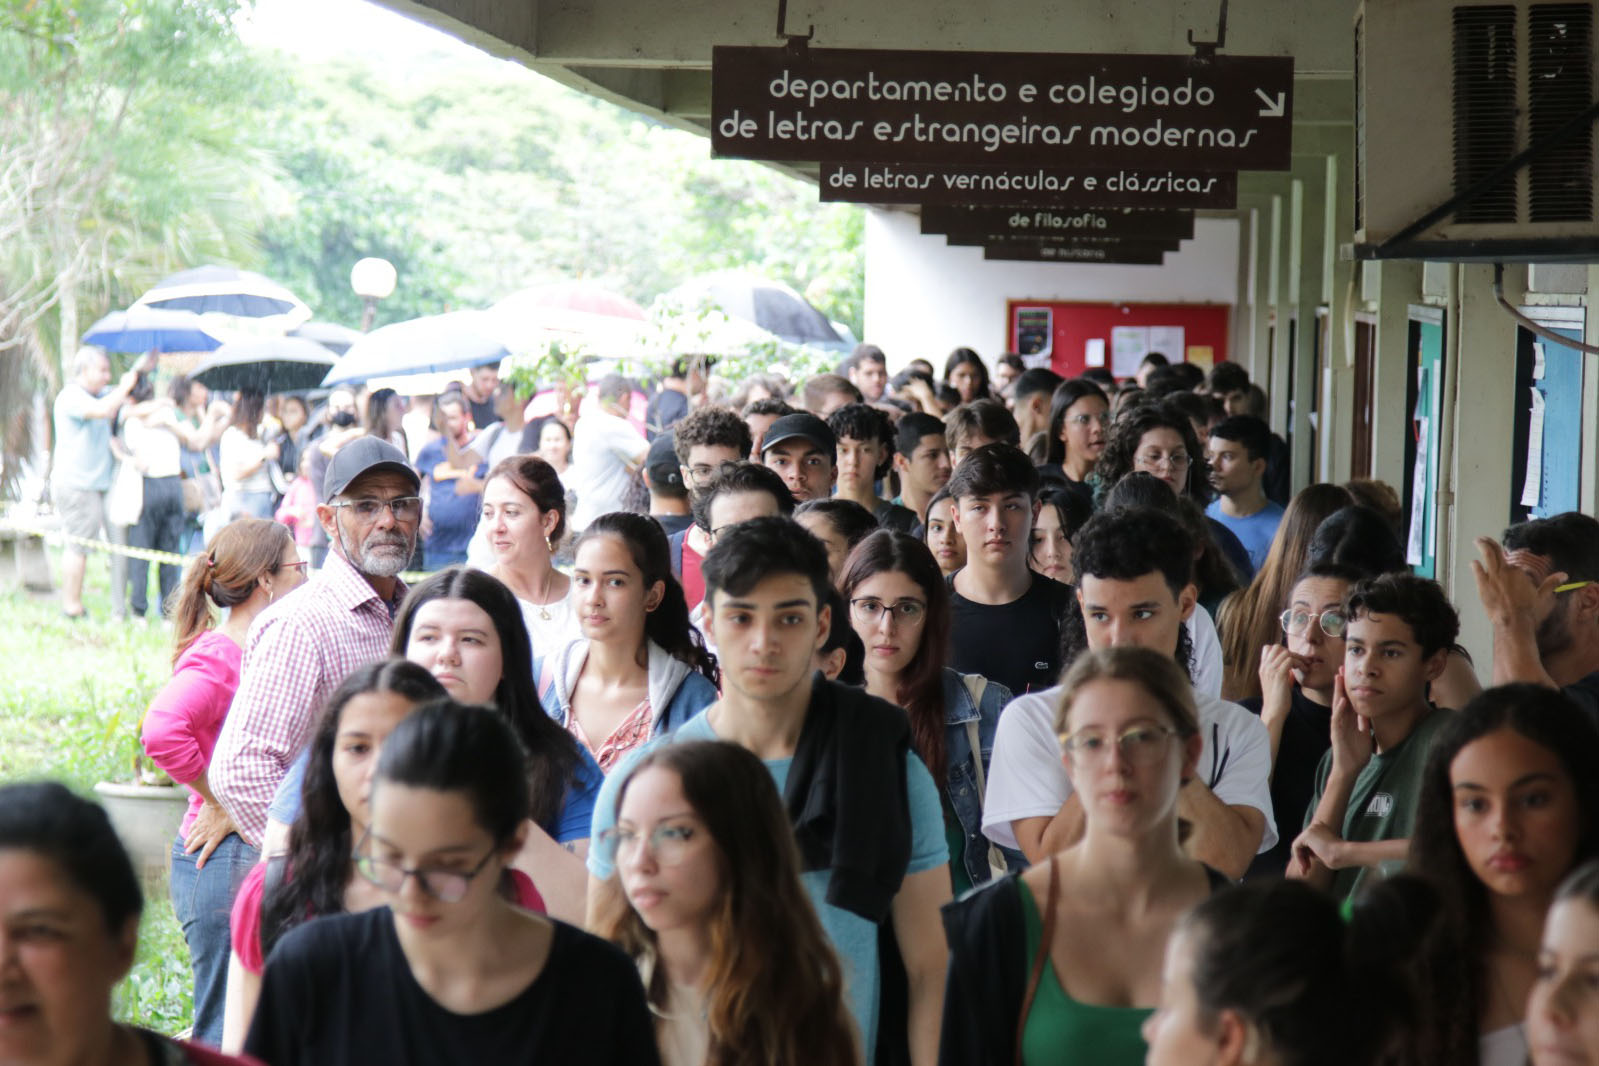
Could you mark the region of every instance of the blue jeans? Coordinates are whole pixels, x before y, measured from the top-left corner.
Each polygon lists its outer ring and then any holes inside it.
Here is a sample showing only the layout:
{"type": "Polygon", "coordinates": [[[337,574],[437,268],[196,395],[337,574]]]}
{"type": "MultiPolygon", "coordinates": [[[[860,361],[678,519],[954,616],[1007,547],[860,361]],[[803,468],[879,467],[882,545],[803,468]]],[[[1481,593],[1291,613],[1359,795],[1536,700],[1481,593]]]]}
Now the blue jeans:
{"type": "Polygon", "coordinates": [[[224,839],[200,870],[195,866],[198,853],[185,855],[183,838],[176,838],[171,854],[170,889],[174,907],[190,950],[194,981],[194,1040],[214,1048],[220,1046],[223,1029],[227,972],[230,956],[230,917],[234,900],[245,876],[259,862],[259,852],[235,833],[224,839]]]}

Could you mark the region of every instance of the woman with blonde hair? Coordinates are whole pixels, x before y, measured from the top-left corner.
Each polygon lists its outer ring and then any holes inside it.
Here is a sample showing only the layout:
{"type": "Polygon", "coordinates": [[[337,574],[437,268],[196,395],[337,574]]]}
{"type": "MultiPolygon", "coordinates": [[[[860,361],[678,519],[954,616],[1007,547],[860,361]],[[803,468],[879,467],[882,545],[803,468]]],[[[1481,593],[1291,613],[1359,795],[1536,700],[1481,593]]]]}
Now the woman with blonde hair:
{"type": "Polygon", "coordinates": [[[800,880],[800,856],[771,772],[755,755],[734,743],[688,741],[656,747],[637,762],[620,788],[617,825],[603,833],[598,844],[612,855],[616,871],[600,889],[595,930],[627,952],[640,967],[664,1066],[733,1066],[750,1062],[769,1066],[857,1066],[863,1059],[844,1000],[842,969],[800,880]]]}
{"type": "Polygon", "coordinates": [[[1233,701],[1262,698],[1258,669],[1262,647],[1281,643],[1280,616],[1308,559],[1310,541],[1323,520],[1352,501],[1348,491],[1337,485],[1318,482],[1300,491],[1288,504],[1265,560],[1249,585],[1229,596],[1221,605],[1217,620],[1224,662],[1223,698],[1233,701]]]}
{"type": "Polygon", "coordinates": [[[1194,777],[1203,742],[1191,684],[1171,655],[1127,645],[1082,653],[1063,679],[1056,729],[1068,775],[1083,802],[1084,833],[1080,841],[1017,875],[1003,878],[944,908],[950,954],[939,1062],[947,1066],[981,1063],[1050,1066],[1089,1062],[1105,1066],[1142,1066],[1146,1049],[1139,1029],[1159,1001],[1165,943],[1182,914],[1228,882],[1220,873],[1185,855],[1177,810],[1179,791],[1194,777]]]}
{"type": "Polygon", "coordinates": [[[190,564],[179,587],[172,609],[176,637],[173,676],[148,707],[141,729],[143,747],[153,762],[190,792],[189,804],[171,851],[169,890],[189,948],[194,978],[194,1036],[214,1047],[221,1042],[229,940],[228,916],[235,896],[260,854],[241,837],[209,787],[207,775],[212,752],[238,685],[244,638],[253,619],[268,604],[306,580],[293,539],[286,527],[260,518],[241,518],[224,527],[190,564]],[[226,620],[218,627],[212,611],[227,611],[226,620]]]}

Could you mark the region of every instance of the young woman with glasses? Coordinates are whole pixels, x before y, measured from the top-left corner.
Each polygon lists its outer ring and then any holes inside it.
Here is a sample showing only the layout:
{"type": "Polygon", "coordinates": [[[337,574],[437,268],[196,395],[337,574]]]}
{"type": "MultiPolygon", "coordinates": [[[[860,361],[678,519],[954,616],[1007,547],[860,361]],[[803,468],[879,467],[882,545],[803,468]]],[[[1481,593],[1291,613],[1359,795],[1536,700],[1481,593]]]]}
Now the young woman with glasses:
{"type": "Polygon", "coordinates": [[[1263,698],[1241,700],[1243,706],[1259,714],[1270,735],[1272,756],[1271,797],[1278,828],[1278,845],[1256,857],[1248,872],[1252,876],[1282,876],[1287,868],[1292,842],[1303,829],[1306,809],[1316,793],[1316,770],[1329,746],[1335,681],[1344,661],[1344,637],[1348,619],[1342,607],[1349,591],[1362,577],[1359,571],[1331,563],[1308,568],[1294,585],[1279,619],[1281,640],[1261,647],[1257,667],[1263,698]]]}
{"type": "Polygon", "coordinates": [[[1083,801],[1084,835],[1078,843],[1015,876],[1005,877],[945,909],[950,952],[940,1062],[949,1066],[981,1062],[1033,1066],[1088,1062],[1103,1066],[1140,1066],[1146,1053],[1140,1027],[1159,999],[1166,940],[1182,914],[1226,883],[1222,875],[1185,855],[1177,809],[1179,790],[1195,772],[1202,744],[1191,684],[1171,656],[1132,646],[1085,651],[1066,673],[1056,727],[1068,776],[1083,801]]]}
{"type": "Polygon", "coordinates": [[[1020,854],[996,855],[982,833],[982,797],[1000,713],[1012,697],[1009,689],[977,675],[963,675],[947,666],[951,615],[947,583],[927,547],[907,534],[882,529],[866,537],[848,556],[841,587],[853,628],[865,647],[866,691],[905,709],[910,722],[913,747],[938,783],[944,810],[954,895],[987,881],[1008,866],[1022,864],[1020,854]]]}
{"type": "Polygon", "coordinates": [[[395,726],[378,757],[362,813],[367,819],[352,848],[354,877],[373,906],[303,924],[280,939],[263,976],[259,1005],[245,1044],[247,1053],[278,1066],[363,1062],[436,1063],[581,1062],[595,1066],[651,1066],[659,1061],[637,973],[622,952],[589,934],[526,910],[507,889],[519,877],[509,864],[522,848],[530,799],[521,743],[502,715],[489,708],[442,699],[416,710],[395,726]]]}
{"type": "Polygon", "coordinates": [[[596,930],[632,956],[642,975],[664,1066],[808,1066],[813,1063],[854,1066],[862,1061],[858,1038],[844,1002],[842,968],[799,879],[801,863],[784,805],[769,771],[753,753],[733,743],[688,741],[656,747],[639,761],[619,788],[618,821],[597,842],[612,858],[616,872],[598,888],[596,930]]]}
{"type": "Polygon", "coordinates": [[[172,607],[176,635],[172,678],[152,700],[141,726],[142,745],[153,762],[190,791],[189,804],[171,851],[169,890],[189,948],[194,980],[194,1034],[212,1047],[221,1043],[229,946],[228,915],[243,879],[259,858],[259,852],[244,841],[210,789],[208,773],[212,752],[239,683],[242,648],[251,623],[267,605],[305,582],[304,567],[287,527],[264,519],[243,517],[224,527],[188,566],[172,607]],[[229,612],[219,626],[212,610],[229,612]]]}
{"type": "MultiPolygon", "coordinates": [[[[379,751],[396,726],[422,704],[446,696],[445,690],[424,667],[404,660],[390,660],[364,666],[348,676],[330,698],[311,741],[303,789],[304,807],[289,832],[287,853],[255,868],[244,881],[232,912],[232,962],[229,973],[224,1048],[238,1050],[254,1013],[266,956],[286,933],[314,917],[358,911],[381,905],[384,900],[369,882],[356,875],[354,846],[366,833],[371,820],[369,790],[379,751]]],[[[542,911],[543,903],[527,876],[513,869],[505,887],[525,906],[542,911]]]]}
{"type": "Polygon", "coordinates": [[[1056,472],[1067,482],[1069,490],[1091,499],[1088,480],[1105,448],[1111,425],[1109,400],[1098,385],[1086,378],[1075,378],[1062,383],[1054,392],[1051,403],[1046,459],[1043,470],[1047,476],[1056,472]]]}

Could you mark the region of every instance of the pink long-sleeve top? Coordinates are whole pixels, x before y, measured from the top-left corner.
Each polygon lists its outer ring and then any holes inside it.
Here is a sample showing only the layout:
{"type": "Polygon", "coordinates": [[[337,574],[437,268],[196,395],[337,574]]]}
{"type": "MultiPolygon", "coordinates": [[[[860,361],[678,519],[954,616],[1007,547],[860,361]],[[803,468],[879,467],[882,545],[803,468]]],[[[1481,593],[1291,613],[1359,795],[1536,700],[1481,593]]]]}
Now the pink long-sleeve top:
{"type": "MultiPolygon", "coordinates": [[[[215,630],[202,634],[179,658],[172,678],[155,697],[146,714],[142,728],[142,744],[147,755],[175,781],[187,785],[207,770],[217,739],[239,683],[242,649],[226,636],[215,630]]],[[[189,805],[179,832],[185,836],[204,800],[191,789],[189,805]]]]}

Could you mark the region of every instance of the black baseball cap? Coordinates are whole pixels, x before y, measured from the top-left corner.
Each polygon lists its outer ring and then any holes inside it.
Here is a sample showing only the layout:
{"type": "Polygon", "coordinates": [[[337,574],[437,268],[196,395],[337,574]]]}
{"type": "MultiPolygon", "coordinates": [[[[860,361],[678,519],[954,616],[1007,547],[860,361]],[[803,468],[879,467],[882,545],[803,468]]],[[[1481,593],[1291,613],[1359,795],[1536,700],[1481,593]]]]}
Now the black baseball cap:
{"type": "Polygon", "coordinates": [[[415,491],[420,492],[421,484],[420,477],[399,448],[375,436],[364,435],[346,444],[330,460],[324,476],[323,501],[331,500],[341,494],[354,481],[363,475],[375,471],[391,471],[404,475],[411,483],[415,491]]]}
{"type": "Polygon", "coordinates": [[[660,489],[686,491],[682,476],[680,463],[675,451],[674,436],[670,431],[657,436],[650,445],[645,462],[645,475],[650,484],[660,489]]]}
{"type": "Polygon", "coordinates": [[[762,455],[776,445],[788,440],[798,438],[806,440],[830,456],[836,457],[836,437],[825,421],[814,415],[806,412],[799,412],[780,417],[771,424],[762,441],[761,450],[762,455]]]}

